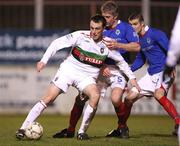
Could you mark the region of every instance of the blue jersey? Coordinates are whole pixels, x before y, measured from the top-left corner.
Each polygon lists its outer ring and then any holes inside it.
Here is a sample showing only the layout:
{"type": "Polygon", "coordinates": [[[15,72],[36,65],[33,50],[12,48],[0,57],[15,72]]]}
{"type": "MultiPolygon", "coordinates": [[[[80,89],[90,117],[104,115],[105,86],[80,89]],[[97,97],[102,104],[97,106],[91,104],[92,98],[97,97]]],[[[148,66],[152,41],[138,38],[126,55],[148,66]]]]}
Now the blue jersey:
{"type": "Polygon", "coordinates": [[[143,36],[139,36],[139,42],[141,47],[141,51],[138,54],[134,62],[131,67],[132,71],[134,71],[138,69],[144,65],[147,60],[148,65],[149,65],[148,69],[148,73],[151,75],[163,71],[166,60],[167,53],[169,44],[169,41],[165,33],[157,29],[151,28],[147,26],[145,28],[146,32],[143,36]]]}
{"type": "MultiPolygon", "coordinates": [[[[124,43],[126,44],[132,42],[139,42],[139,39],[137,34],[130,24],[119,20],[117,26],[115,28],[111,29],[105,29],[103,35],[110,38],[114,39],[118,42],[120,43],[124,43]]],[[[127,52],[128,51],[123,50],[125,49],[118,48],[118,50],[127,62],[127,58],[124,57],[127,52]]]]}

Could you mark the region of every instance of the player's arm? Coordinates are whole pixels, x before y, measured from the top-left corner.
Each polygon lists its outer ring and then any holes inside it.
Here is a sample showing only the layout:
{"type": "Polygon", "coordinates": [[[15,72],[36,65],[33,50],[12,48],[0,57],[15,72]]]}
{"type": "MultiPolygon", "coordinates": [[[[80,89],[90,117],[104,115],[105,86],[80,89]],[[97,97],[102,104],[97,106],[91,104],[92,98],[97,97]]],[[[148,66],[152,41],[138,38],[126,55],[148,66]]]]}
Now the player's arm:
{"type": "Polygon", "coordinates": [[[140,51],[140,46],[138,42],[123,43],[118,42],[115,40],[106,40],[104,41],[106,45],[110,50],[114,50],[119,49],[119,48],[124,50],[134,52],[132,51],[136,52],[140,51]]]}
{"type": "Polygon", "coordinates": [[[163,74],[163,82],[166,78],[166,77],[170,76],[174,69],[174,65],[175,66],[180,55],[180,35],[179,33],[180,29],[179,25],[180,27],[180,6],[178,12],[176,19],[172,32],[172,35],[170,41],[169,50],[167,56],[166,64],[163,74]]]}
{"type": "Polygon", "coordinates": [[[139,52],[140,50],[139,37],[138,35],[131,25],[127,24],[126,25],[126,30],[125,39],[130,43],[125,44],[127,43],[122,43],[120,42],[116,45],[118,45],[118,48],[124,49],[124,50],[132,52],[134,51],[135,52],[139,52]]]}
{"type": "Polygon", "coordinates": [[[139,38],[137,33],[135,31],[131,25],[127,24],[126,25],[126,34],[125,32],[124,38],[128,43],[119,42],[115,40],[110,40],[106,42],[108,48],[112,50],[115,49],[121,49],[132,52],[139,52],[140,50],[139,38]]]}
{"type": "Polygon", "coordinates": [[[139,43],[135,42],[131,42],[126,44],[124,43],[118,43],[118,41],[116,47],[123,49],[127,51],[134,52],[132,51],[136,52],[140,51],[140,47],[139,43]]]}
{"type": "Polygon", "coordinates": [[[39,73],[46,65],[49,59],[53,56],[54,56],[57,51],[61,49],[70,47],[75,44],[76,41],[80,33],[79,31],[72,33],[61,37],[53,41],[47,49],[42,58],[39,62],[37,62],[36,68],[39,73]]]}
{"type": "Polygon", "coordinates": [[[137,55],[135,60],[131,66],[131,69],[133,72],[137,70],[143,66],[145,64],[146,60],[144,54],[140,51],[137,55]]]}
{"type": "Polygon", "coordinates": [[[41,62],[45,63],[46,64],[51,57],[54,56],[57,51],[62,49],[65,48],[71,47],[75,42],[77,38],[79,33],[78,32],[74,32],[74,33],[69,34],[59,38],[53,41],[47,49],[41,60],[41,62]]]}
{"type": "Polygon", "coordinates": [[[166,56],[169,49],[169,41],[165,33],[159,30],[157,31],[155,31],[153,35],[154,38],[156,42],[160,48],[164,53],[166,56]]]}
{"type": "Polygon", "coordinates": [[[174,67],[176,65],[177,61],[180,56],[180,32],[179,34],[180,30],[180,6],[179,7],[179,8],[176,19],[172,32],[172,35],[170,41],[169,49],[167,59],[166,65],[170,67],[174,67]]]}
{"type": "Polygon", "coordinates": [[[40,61],[38,63],[37,61],[36,68],[37,72],[40,72],[42,69],[43,71],[43,69],[46,65],[46,64],[40,61]]]}
{"type": "Polygon", "coordinates": [[[110,53],[109,52],[108,57],[112,58],[116,63],[116,67],[117,65],[121,71],[129,78],[131,85],[137,89],[139,92],[140,90],[140,88],[138,84],[137,83],[136,78],[134,74],[131,70],[128,64],[120,54],[116,51],[109,51],[110,53]]]}

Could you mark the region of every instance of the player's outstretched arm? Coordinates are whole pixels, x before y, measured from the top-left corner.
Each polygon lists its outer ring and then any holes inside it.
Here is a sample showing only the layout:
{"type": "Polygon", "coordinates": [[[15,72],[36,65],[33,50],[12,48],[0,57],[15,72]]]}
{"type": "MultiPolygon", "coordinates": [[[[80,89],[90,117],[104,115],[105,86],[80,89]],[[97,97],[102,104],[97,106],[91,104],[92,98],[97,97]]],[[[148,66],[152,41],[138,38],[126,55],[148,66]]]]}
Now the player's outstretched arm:
{"type": "Polygon", "coordinates": [[[47,65],[41,61],[39,61],[38,63],[37,61],[36,68],[37,72],[39,72],[47,65]]]}

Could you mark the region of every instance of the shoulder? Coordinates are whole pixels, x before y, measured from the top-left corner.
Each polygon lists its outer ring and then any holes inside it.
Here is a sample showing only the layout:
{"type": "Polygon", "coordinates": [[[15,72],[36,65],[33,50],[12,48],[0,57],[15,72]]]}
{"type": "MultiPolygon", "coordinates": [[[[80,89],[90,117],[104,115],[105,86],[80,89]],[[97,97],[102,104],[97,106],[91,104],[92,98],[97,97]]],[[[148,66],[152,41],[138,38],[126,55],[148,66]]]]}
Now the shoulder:
{"type": "Polygon", "coordinates": [[[153,28],[151,27],[150,29],[153,35],[166,35],[166,33],[159,29],[155,28],[153,28]]]}
{"type": "Polygon", "coordinates": [[[86,37],[90,37],[90,31],[86,30],[77,30],[79,31],[75,31],[68,35],[66,36],[69,37],[77,38],[86,37]]]}
{"type": "Polygon", "coordinates": [[[122,21],[118,24],[118,27],[123,27],[125,29],[132,29],[132,27],[128,22],[122,21]]]}
{"type": "Polygon", "coordinates": [[[160,38],[167,38],[167,37],[166,33],[159,29],[155,28],[150,28],[153,38],[157,39],[160,38]]]}
{"type": "Polygon", "coordinates": [[[81,35],[84,36],[82,35],[89,36],[90,36],[90,31],[88,30],[77,30],[79,31],[75,31],[71,34],[81,35]]]}

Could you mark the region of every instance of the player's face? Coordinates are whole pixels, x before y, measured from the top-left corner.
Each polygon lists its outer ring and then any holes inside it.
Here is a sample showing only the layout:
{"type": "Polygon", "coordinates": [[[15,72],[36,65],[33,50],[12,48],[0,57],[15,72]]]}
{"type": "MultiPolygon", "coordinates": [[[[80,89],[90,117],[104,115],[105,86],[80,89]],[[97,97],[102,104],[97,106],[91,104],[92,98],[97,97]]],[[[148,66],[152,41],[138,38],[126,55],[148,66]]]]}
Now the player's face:
{"type": "Polygon", "coordinates": [[[138,34],[141,33],[142,30],[144,26],[144,23],[142,23],[138,20],[140,19],[132,19],[134,20],[129,20],[129,22],[138,34]]]}
{"type": "Polygon", "coordinates": [[[96,23],[93,21],[91,21],[90,24],[90,34],[92,39],[96,42],[103,40],[102,39],[103,32],[104,28],[102,22],[96,23]]]}
{"type": "Polygon", "coordinates": [[[117,17],[112,15],[111,13],[106,12],[102,12],[102,15],[106,20],[107,27],[112,27],[116,21],[117,19],[117,17]]]}

